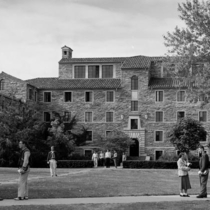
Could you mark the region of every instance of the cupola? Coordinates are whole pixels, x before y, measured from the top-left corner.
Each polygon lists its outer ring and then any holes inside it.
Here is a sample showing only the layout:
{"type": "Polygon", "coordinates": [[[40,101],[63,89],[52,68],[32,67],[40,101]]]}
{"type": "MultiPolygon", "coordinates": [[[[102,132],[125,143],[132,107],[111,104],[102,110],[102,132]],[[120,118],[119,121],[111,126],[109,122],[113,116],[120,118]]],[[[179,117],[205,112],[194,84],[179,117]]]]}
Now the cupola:
{"type": "Polygon", "coordinates": [[[62,49],[62,58],[64,58],[68,59],[72,58],[72,54],[73,50],[67,46],[66,45],[60,49],[62,49]]]}

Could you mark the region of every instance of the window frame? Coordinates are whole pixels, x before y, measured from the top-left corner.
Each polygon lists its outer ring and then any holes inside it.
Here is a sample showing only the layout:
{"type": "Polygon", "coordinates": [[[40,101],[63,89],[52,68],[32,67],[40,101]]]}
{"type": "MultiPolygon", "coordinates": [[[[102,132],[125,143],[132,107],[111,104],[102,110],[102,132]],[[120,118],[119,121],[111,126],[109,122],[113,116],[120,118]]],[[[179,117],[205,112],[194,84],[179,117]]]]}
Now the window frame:
{"type": "MultiPolygon", "coordinates": [[[[99,64],[97,65],[91,64],[89,65],[88,66],[87,72],[88,71],[87,75],[88,79],[100,79],[100,69],[101,69],[99,64]],[[89,77],[89,67],[93,67],[93,66],[97,67],[96,66],[98,67],[98,77],[89,77]]],[[[95,71],[97,70],[96,68],[95,71]]]]}
{"type": "Polygon", "coordinates": [[[106,103],[114,103],[115,101],[115,91],[109,90],[107,90],[106,93],[106,103]],[[109,101],[107,100],[108,98],[108,92],[112,92],[113,94],[113,101],[109,101]]]}
{"type": "Polygon", "coordinates": [[[198,121],[200,122],[204,122],[202,123],[208,122],[208,111],[206,110],[198,110],[198,121]],[[205,112],[206,114],[206,121],[201,121],[200,118],[200,112],[205,112]]]}
{"type": "Polygon", "coordinates": [[[51,103],[52,101],[52,91],[43,91],[43,102],[46,103],[51,103]],[[45,101],[45,93],[50,93],[50,101],[45,101]]]}
{"type": "Polygon", "coordinates": [[[108,134],[107,136],[107,132],[110,132],[111,134],[112,130],[105,130],[105,138],[107,138],[108,134]]]}
{"type": "Polygon", "coordinates": [[[164,122],[164,111],[155,111],[155,122],[164,122]],[[157,114],[158,112],[162,112],[162,121],[157,121],[157,114]]]}
{"type": "Polygon", "coordinates": [[[86,111],[84,114],[84,122],[87,123],[92,123],[93,121],[93,112],[91,111],[86,111]],[[86,113],[91,113],[91,121],[86,121],[86,113]]]}
{"type": "Polygon", "coordinates": [[[43,122],[49,123],[51,121],[52,117],[52,113],[49,111],[43,111],[43,122]],[[49,113],[50,117],[50,120],[49,121],[45,121],[45,113],[49,113]]]}
{"type": "Polygon", "coordinates": [[[134,91],[138,90],[139,88],[138,80],[138,76],[134,75],[131,77],[131,90],[134,91]],[[137,87],[136,88],[136,86],[137,86],[137,87]]]}
{"type": "Polygon", "coordinates": [[[71,118],[71,112],[65,111],[63,113],[63,122],[66,123],[64,122],[69,122],[69,121],[71,118]],[[68,120],[64,120],[67,119],[65,117],[65,113],[69,113],[69,119],[68,120]]]}
{"type": "Polygon", "coordinates": [[[65,91],[63,92],[64,96],[63,94],[64,99],[64,103],[72,103],[73,101],[73,92],[71,91],[65,91]],[[66,101],[65,97],[66,95],[66,93],[71,93],[71,101],[66,101]]]}
{"type": "Polygon", "coordinates": [[[113,123],[114,121],[114,112],[112,111],[107,111],[105,117],[106,117],[105,121],[106,119],[106,123],[113,123]],[[107,113],[112,113],[112,121],[107,121],[107,113]]]}
{"type": "Polygon", "coordinates": [[[33,89],[32,88],[28,88],[28,100],[33,100],[33,89]]]}
{"type": "Polygon", "coordinates": [[[177,121],[181,118],[178,118],[178,113],[180,112],[184,112],[184,119],[186,116],[186,111],[185,111],[180,110],[176,111],[176,121],[177,121]]]}
{"type": "Polygon", "coordinates": [[[156,103],[160,103],[164,102],[164,91],[162,90],[156,90],[155,93],[155,101],[156,103]],[[158,92],[162,92],[162,101],[158,100],[159,97],[160,99],[159,93],[157,98],[157,94],[158,92]]]}
{"type": "Polygon", "coordinates": [[[178,92],[177,90],[176,98],[176,102],[181,103],[186,102],[186,91],[184,90],[179,90],[178,92]],[[178,95],[180,92],[184,92],[184,100],[182,101],[183,100],[179,101],[178,99],[178,95]]]}
{"type": "Polygon", "coordinates": [[[156,152],[161,151],[162,151],[162,155],[164,155],[164,150],[159,149],[155,149],[154,152],[154,157],[156,162],[158,160],[156,154],[156,152]]]}
{"type": "Polygon", "coordinates": [[[73,78],[76,79],[86,79],[86,69],[86,65],[74,65],[73,68],[73,78]],[[76,74],[75,73],[76,70],[75,67],[84,67],[84,75],[85,77],[75,77],[76,74]]]}
{"type": "Polygon", "coordinates": [[[155,130],[154,133],[154,142],[164,142],[164,131],[162,130],[155,130]],[[156,138],[156,133],[158,132],[162,132],[162,140],[161,141],[157,141],[156,138]]]}
{"type": "Polygon", "coordinates": [[[5,90],[5,79],[1,79],[0,82],[0,91],[3,90],[5,90]]]}
{"type": "Polygon", "coordinates": [[[84,94],[84,99],[85,103],[93,103],[94,101],[94,94],[93,93],[95,92],[91,91],[85,91],[84,94]],[[86,93],[91,93],[92,95],[92,99],[91,97],[92,101],[86,101],[86,93]]]}
{"type": "Polygon", "coordinates": [[[91,130],[87,130],[87,132],[91,132],[91,135],[92,139],[90,140],[86,140],[86,142],[93,142],[93,131],[91,130]]]}
{"type": "Polygon", "coordinates": [[[138,104],[139,106],[138,100],[131,100],[131,112],[138,112],[139,110],[138,104]],[[132,110],[132,107],[136,108],[136,105],[132,106],[132,103],[136,104],[134,103],[137,102],[137,110],[132,110]]]}
{"type": "Polygon", "coordinates": [[[85,155],[85,151],[91,151],[91,157],[93,153],[93,149],[85,149],[82,151],[84,151],[83,155],[84,153],[84,157],[85,155]]]}
{"type": "MultiPolygon", "coordinates": [[[[105,65],[107,64],[102,64],[101,67],[101,78],[104,79],[110,79],[114,78],[114,65],[113,64],[107,65],[109,64],[105,65]],[[103,66],[112,66],[112,77],[103,77],[103,66]]],[[[100,71],[100,67],[99,70],[100,71]]],[[[99,73],[100,76],[100,72],[99,73]]]]}

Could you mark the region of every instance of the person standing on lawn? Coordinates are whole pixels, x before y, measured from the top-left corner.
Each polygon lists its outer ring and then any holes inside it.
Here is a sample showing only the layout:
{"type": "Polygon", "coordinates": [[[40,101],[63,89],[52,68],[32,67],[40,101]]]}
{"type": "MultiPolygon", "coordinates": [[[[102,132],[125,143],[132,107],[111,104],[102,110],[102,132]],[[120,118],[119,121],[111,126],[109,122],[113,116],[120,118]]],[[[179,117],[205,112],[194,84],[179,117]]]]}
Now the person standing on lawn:
{"type": "Polygon", "coordinates": [[[204,148],[202,145],[200,145],[198,151],[200,157],[199,166],[199,173],[198,171],[200,182],[200,194],[196,197],[199,198],[207,198],[207,184],[209,173],[209,158],[207,154],[205,153],[204,148]]]}
{"type": "Polygon", "coordinates": [[[104,155],[103,151],[100,151],[99,158],[99,165],[103,167],[104,167],[104,161],[105,163],[104,159],[104,155]]]}
{"type": "Polygon", "coordinates": [[[54,146],[51,146],[51,150],[48,154],[47,159],[47,163],[48,163],[50,167],[50,171],[51,177],[56,176],[57,176],[56,170],[57,168],[57,161],[56,157],[57,159],[56,155],[57,156],[55,151],[54,150],[54,146]]]}
{"type": "Polygon", "coordinates": [[[108,149],[105,154],[105,162],[106,168],[110,168],[110,165],[111,153],[108,149]]]}
{"type": "Polygon", "coordinates": [[[94,150],[92,157],[93,163],[94,161],[94,166],[95,168],[98,167],[98,153],[95,151],[94,150]]]}
{"type": "Polygon", "coordinates": [[[179,158],[177,162],[178,168],[178,175],[180,178],[181,183],[180,188],[180,196],[183,197],[189,197],[188,193],[187,195],[187,190],[190,189],[191,189],[190,181],[189,178],[188,171],[190,171],[189,163],[186,162],[186,160],[185,153],[180,153],[179,156],[179,158]]]}
{"type": "Polygon", "coordinates": [[[115,168],[117,168],[117,153],[114,149],[113,157],[114,163],[115,168]]]}
{"type": "Polygon", "coordinates": [[[19,147],[21,150],[19,161],[19,167],[18,171],[20,175],[19,174],[18,192],[18,197],[13,200],[19,201],[17,200],[28,200],[28,177],[30,170],[30,154],[31,154],[26,143],[27,142],[21,141],[19,143],[19,147]]]}

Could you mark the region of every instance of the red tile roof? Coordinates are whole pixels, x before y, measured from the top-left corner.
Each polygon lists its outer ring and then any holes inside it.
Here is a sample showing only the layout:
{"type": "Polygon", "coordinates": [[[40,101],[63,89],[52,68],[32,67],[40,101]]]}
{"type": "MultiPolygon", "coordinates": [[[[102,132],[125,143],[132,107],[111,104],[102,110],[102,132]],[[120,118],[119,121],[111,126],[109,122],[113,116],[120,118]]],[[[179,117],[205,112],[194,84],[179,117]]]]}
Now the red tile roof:
{"type": "Polygon", "coordinates": [[[27,83],[36,87],[39,89],[114,89],[119,88],[121,87],[121,83],[120,79],[67,79],[49,78],[35,78],[37,79],[26,80],[27,83]]]}

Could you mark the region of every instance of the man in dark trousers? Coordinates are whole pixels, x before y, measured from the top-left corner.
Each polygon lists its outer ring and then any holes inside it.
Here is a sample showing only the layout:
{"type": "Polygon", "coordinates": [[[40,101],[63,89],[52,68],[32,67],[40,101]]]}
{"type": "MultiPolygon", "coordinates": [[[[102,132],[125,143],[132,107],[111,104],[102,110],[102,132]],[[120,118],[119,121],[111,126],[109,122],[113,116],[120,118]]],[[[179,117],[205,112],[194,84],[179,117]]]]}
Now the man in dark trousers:
{"type": "Polygon", "coordinates": [[[48,153],[47,162],[49,164],[50,168],[50,173],[52,177],[55,176],[57,176],[56,170],[57,166],[56,152],[54,150],[54,146],[51,146],[51,151],[48,153]]]}
{"type": "Polygon", "coordinates": [[[19,161],[19,167],[18,171],[20,175],[19,176],[18,193],[18,197],[14,199],[17,201],[20,200],[28,200],[28,177],[30,170],[30,154],[31,154],[25,141],[20,141],[19,143],[19,147],[21,150],[19,161]]]}
{"type": "Polygon", "coordinates": [[[196,197],[199,198],[207,198],[207,184],[209,173],[209,168],[208,170],[209,164],[209,158],[207,154],[205,153],[204,148],[202,145],[200,145],[198,151],[200,158],[199,165],[199,169],[200,169],[198,173],[199,174],[200,182],[200,194],[196,197]]]}

